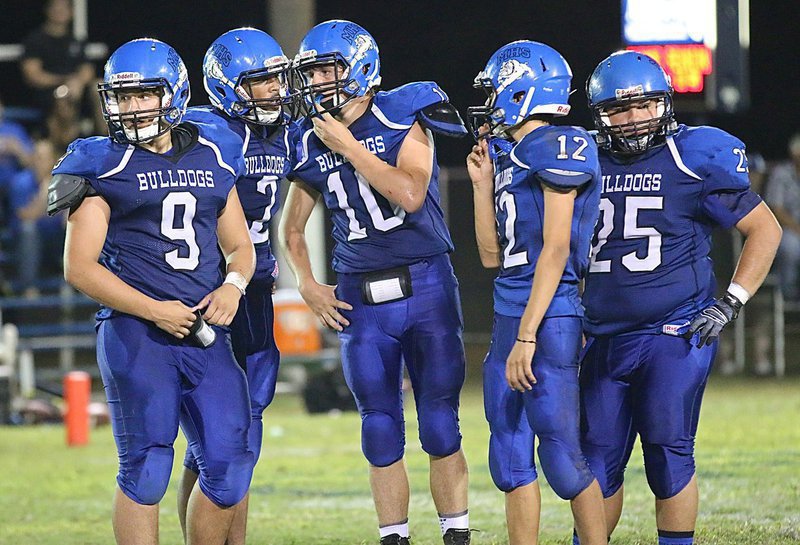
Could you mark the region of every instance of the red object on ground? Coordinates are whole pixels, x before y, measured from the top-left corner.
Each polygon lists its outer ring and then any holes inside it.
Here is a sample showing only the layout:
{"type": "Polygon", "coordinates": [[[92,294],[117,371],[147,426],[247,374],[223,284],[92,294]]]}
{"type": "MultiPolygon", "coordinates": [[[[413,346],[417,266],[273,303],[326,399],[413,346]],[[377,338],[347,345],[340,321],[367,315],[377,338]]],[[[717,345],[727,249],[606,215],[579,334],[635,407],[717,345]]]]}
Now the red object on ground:
{"type": "Polygon", "coordinates": [[[79,446],[88,444],[89,438],[89,406],[91,390],[91,378],[88,373],[81,371],[73,371],[66,374],[64,378],[64,396],[66,404],[66,411],[64,417],[64,421],[67,433],[67,446],[79,446]]]}

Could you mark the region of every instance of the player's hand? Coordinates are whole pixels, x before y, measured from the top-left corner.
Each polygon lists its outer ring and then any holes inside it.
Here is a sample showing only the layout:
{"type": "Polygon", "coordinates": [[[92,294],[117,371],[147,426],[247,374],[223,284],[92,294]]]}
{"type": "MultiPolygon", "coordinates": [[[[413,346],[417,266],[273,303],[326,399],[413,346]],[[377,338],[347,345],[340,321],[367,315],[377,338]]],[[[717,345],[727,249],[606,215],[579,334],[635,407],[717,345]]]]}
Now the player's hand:
{"type": "Polygon", "coordinates": [[[532,389],[537,380],[533,372],[532,368],[536,345],[535,343],[525,343],[516,341],[506,361],[506,378],[509,385],[512,389],[521,392],[532,389]]]}
{"type": "Polygon", "coordinates": [[[724,327],[738,317],[738,314],[743,305],[739,299],[727,292],[724,297],[714,301],[714,303],[702,310],[691,322],[685,336],[686,338],[691,339],[696,332],[699,338],[696,345],[699,348],[703,346],[712,344],[718,337],[724,327]]]}
{"type": "Polygon", "coordinates": [[[474,145],[471,152],[467,157],[466,163],[469,176],[476,191],[493,191],[494,183],[494,167],[488,152],[488,141],[484,138],[474,145]]]}
{"type": "Polygon", "coordinates": [[[178,338],[181,339],[189,335],[189,328],[194,324],[196,317],[191,308],[176,300],[171,301],[154,301],[150,307],[148,313],[150,321],[154,322],[157,327],[178,338]]]}
{"type": "Polygon", "coordinates": [[[240,299],[242,294],[237,287],[229,283],[223,283],[220,287],[204,297],[192,310],[204,309],[203,318],[207,323],[215,325],[226,326],[230,324],[238,309],[240,299]]]}
{"type": "MultiPolygon", "coordinates": [[[[314,132],[319,139],[332,151],[346,156],[346,151],[353,145],[359,145],[348,128],[342,123],[336,119],[328,112],[325,112],[311,118],[314,126],[314,132]]],[[[315,104],[315,107],[319,110],[319,105],[315,104]]]]}
{"type": "Polygon", "coordinates": [[[340,332],[351,323],[345,317],[341,315],[338,309],[352,310],[353,306],[343,301],[339,301],[336,297],[334,291],[336,287],[311,281],[300,286],[299,291],[305,302],[317,317],[323,326],[340,332]]]}

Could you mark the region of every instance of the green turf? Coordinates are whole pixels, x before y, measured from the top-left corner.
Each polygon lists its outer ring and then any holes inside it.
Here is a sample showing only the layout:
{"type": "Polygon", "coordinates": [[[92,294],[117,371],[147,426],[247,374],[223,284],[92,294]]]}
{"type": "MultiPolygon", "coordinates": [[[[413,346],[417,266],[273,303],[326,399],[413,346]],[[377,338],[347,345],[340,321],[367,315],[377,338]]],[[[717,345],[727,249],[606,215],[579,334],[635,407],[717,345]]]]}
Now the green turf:
{"type": "MultiPolygon", "coordinates": [[[[701,498],[696,544],[727,544],[800,544],[800,381],[793,379],[780,382],[757,380],[722,380],[714,376],[704,404],[698,443],[698,458],[701,498]]],[[[360,453],[358,416],[350,413],[337,416],[307,416],[295,397],[279,397],[265,416],[265,448],[252,487],[249,543],[256,545],[352,545],[377,542],[374,515],[368,485],[366,467],[360,453]]],[[[70,449],[64,446],[64,429],[57,427],[0,428],[0,544],[29,545],[113,544],[110,510],[117,461],[110,428],[94,429],[89,447],[70,449]]],[[[465,448],[471,467],[470,504],[472,526],[483,531],[472,540],[476,545],[505,544],[503,497],[491,484],[486,461],[487,428],[483,416],[480,390],[469,389],[464,396],[462,414],[465,448]]],[[[613,539],[617,545],[655,544],[653,508],[637,449],[634,453],[626,484],[627,499],[622,521],[613,539]]],[[[427,490],[427,460],[419,448],[413,417],[408,424],[408,462],[413,491],[410,518],[415,545],[441,544],[434,509],[427,490]]],[[[541,544],[568,544],[572,526],[568,505],[544,487],[541,544]]],[[[161,506],[161,544],[180,544],[173,482],[161,506]]],[[[181,460],[185,442],[179,440],[177,448],[181,460]]]]}

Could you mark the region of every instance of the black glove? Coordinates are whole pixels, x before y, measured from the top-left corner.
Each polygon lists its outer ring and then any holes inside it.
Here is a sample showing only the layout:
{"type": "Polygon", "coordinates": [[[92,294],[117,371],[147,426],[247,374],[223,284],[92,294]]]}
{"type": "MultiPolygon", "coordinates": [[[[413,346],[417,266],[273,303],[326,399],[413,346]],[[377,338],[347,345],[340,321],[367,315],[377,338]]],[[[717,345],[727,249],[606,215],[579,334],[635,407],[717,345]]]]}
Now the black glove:
{"type": "Polygon", "coordinates": [[[736,319],[743,305],[741,301],[730,293],[726,293],[721,299],[716,299],[713,304],[702,310],[691,322],[688,330],[685,334],[686,339],[690,339],[696,332],[699,336],[697,347],[699,348],[703,346],[712,344],[718,337],[723,328],[730,322],[736,319]]]}

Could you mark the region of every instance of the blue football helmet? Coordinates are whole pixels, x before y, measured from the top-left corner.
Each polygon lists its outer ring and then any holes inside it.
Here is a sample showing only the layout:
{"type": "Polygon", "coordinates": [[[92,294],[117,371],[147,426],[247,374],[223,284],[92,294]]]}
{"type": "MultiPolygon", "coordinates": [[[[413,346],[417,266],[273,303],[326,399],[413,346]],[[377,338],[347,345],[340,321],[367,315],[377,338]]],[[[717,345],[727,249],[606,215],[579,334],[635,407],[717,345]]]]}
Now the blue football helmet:
{"type": "Polygon", "coordinates": [[[468,118],[474,135],[477,139],[490,135],[507,138],[507,131],[536,115],[564,116],[570,112],[569,100],[572,72],[566,60],[550,46],[535,41],[521,40],[504,45],[492,55],[485,67],[475,78],[473,87],[485,90],[488,97],[485,105],[468,107],[468,118]],[[480,129],[487,123],[490,131],[481,133],[480,129]]]}
{"type": "Polygon", "coordinates": [[[634,51],[620,51],[614,53],[599,63],[587,81],[586,92],[595,127],[598,131],[598,145],[612,152],[625,155],[635,155],[665,143],[665,137],[677,130],[674,114],[672,98],[673,89],[669,77],[655,60],[645,54],[634,51]],[[630,108],[634,104],[656,99],[656,115],[648,120],[612,125],[608,114],[610,110],[630,108]]]}
{"type": "Polygon", "coordinates": [[[240,28],[226,32],[214,41],[205,54],[203,66],[204,86],[213,105],[232,117],[238,117],[260,125],[285,125],[294,117],[296,100],[300,94],[290,88],[291,64],[278,43],[265,32],[252,28],[240,28]],[[253,97],[251,85],[277,77],[277,95],[270,98],[257,99],[253,97]]]}
{"type": "Polygon", "coordinates": [[[105,65],[103,82],[98,85],[103,114],[108,126],[110,135],[116,142],[137,144],[149,141],[167,132],[181,121],[190,98],[190,91],[186,67],[177,52],[170,46],[156,39],[143,38],[130,41],[119,47],[109,58],[105,65]],[[153,93],[160,98],[160,107],[122,112],[120,101],[140,93],[153,93]]]}
{"type": "Polygon", "coordinates": [[[295,68],[302,83],[301,92],[305,99],[309,114],[314,115],[318,112],[338,113],[343,106],[355,98],[364,96],[369,92],[379,87],[381,81],[379,51],[375,40],[365,29],[354,23],[343,20],[331,20],[319,24],[310,30],[302,41],[294,61],[295,68]],[[313,68],[329,67],[332,71],[332,79],[319,83],[313,83],[313,68]]]}

